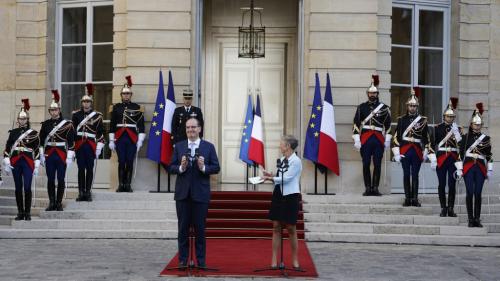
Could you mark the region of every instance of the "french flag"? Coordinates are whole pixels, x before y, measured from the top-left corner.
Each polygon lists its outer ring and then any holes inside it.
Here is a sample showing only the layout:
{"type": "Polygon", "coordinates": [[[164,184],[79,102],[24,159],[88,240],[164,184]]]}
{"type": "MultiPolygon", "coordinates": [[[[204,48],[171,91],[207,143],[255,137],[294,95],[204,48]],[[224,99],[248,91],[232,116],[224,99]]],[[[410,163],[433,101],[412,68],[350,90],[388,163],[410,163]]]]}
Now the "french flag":
{"type": "Polygon", "coordinates": [[[262,122],[261,115],[260,100],[259,95],[257,95],[256,104],[256,108],[253,121],[253,125],[251,135],[249,150],[248,154],[248,158],[264,168],[265,168],[264,148],[263,137],[262,122]]]}
{"type": "Polygon", "coordinates": [[[321,124],[319,146],[318,158],[318,162],[329,169],[333,172],[338,175],[340,174],[339,163],[338,151],[336,137],[335,126],[335,122],[333,102],[329,75],[327,72],[327,80],[326,89],[321,119],[321,124]]]}

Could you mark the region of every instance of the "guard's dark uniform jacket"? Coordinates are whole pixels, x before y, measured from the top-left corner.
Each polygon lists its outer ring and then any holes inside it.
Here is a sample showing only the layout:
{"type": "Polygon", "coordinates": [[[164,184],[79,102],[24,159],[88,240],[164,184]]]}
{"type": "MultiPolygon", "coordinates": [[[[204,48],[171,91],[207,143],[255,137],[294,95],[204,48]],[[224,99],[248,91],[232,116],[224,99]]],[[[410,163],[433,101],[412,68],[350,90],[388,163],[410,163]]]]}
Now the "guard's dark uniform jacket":
{"type": "Polygon", "coordinates": [[[427,121],[427,117],[417,114],[413,115],[407,114],[400,117],[399,116],[397,122],[397,126],[393,137],[395,146],[400,148],[400,154],[407,156],[408,151],[413,148],[422,162],[423,159],[423,149],[428,148],[429,153],[433,153],[433,149],[431,147],[430,139],[427,121]],[[418,116],[421,116],[419,120],[405,134],[406,129],[409,127],[418,116]]]}
{"type": "Polygon", "coordinates": [[[390,134],[391,122],[390,108],[387,105],[383,104],[377,112],[370,118],[366,120],[375,109],[382,103],[378,102],[372,102],[368,101],[361,104],[357,107],[356,113],[354,117],[353,128],[353,134],[360,134],[360,139],[362,145],[366,143],[369,138],[373,136],[380,142],[383,147],[385,140],[384,131],[386,134],[390,134]]]}
{"type": "Polygon", "coordinates": [[[96,146],[97,142],[104,142],[104,138],[103,133],[104,132],[102,119],[102,113],[97,112],[88,120],[83,124],[80,123],[95,110],[92,109],[85,113],[83,109],[73,111],[72,119],[73,125],[75,128],[75,151],[79,151],[83,144],[87,144],[91,146],[94,152],[94,159],[95,155],[96,146]]]}
{"type": "Polygon", "coordinates": [[[44,149],[44,153],[46,158],[50,157],[54,153],[60,158],[61,162],[65,163],[66,158],[68,150],[74,150],[74,142],[75,134],[73,124],[70,120],[66,120],[61,117],[57,119],[50,118],[41,123],[40,138],[41,145],[44,149]],[[58,125],[63,124],[51,135],[50,135],[52,131],[55,127],[60,126],[58,125]],[[60,123],[64,121],[64,123],[60,123]]]}
{"type": "MultiPolygon", "coordinates": [[[[436,154],[437,162],[437,167],[441,168],[448,158],[451,158],[456,161],[459,156],[459,143],[461,139],[458,142],[455,135],[452,131],[452,124],[448,124],[443,122],[435,126],[434,131],[434,136],[432,146],[436,154]],[[445,139],[446,137],[446,141],[442,141],[445,139]]],[[[462,128],[458,127],[458,133],[461,135],[462,128]]]]}
{"type": "Polygon", "coordinates": [[[111,116],[110,129],[110,133],[115,133],[115,142],[125,135],[129,137],[134,144],[137,143],[139,133],[144,133],[145,130],[144,125],[144,108],[137,103],[129,102],[121,102],[123,103],[118,103],[110,107],[111,116]]]}
{"type": "Polygon", "coordinates": [[[26,162],[32,172],[35,167],[34,161],[39,159],[39,146],[40,141],[38,131],[33,130],[17,143],[16,147],[13,147],[16,142],[20,136],[30,129],[26,126],[16,128],[9,131],[9,135],[4,153],[4,157],[9,157],[11,165],[15,168],[18,161],[22,159],[26,162]]]}
{"type": "Polygon", "coordinates": [[[189,111],[184,106],[180,106],[175,109],[172,121],[172,133],[173,143],[175,144],[179,142],[187,139],[185,126],[188,119],[193,117],[197,119],[201,127],[200,138],[204,137],[203,136],[203,130],[204,122],[202,112],[200,108],[194,106],[190,106],[189,111]]]}
{"type": "Polygon", "coordinates": [[[490,137],[486,135],[484,137],[472,150],[469,149],[476,141],[483,134],[469,131],[469,133],[464,135],[462,139],[460,146],[460,155],[463,160],[463,174],[465,178],[470,169],[477,166],[485,178],[487,174],[487,164],[493,161],[492,159],[491,144],[490,137]]]}

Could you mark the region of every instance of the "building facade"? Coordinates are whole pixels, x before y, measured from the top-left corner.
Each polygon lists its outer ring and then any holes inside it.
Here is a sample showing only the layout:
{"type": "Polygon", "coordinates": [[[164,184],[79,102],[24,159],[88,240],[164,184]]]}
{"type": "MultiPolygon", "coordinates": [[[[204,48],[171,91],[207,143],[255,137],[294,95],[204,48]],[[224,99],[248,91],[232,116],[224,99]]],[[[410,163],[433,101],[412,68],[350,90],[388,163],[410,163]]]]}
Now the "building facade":
{"type": "MultiPolygon", "coordinates": [[[[203,109],[205,120],[205,138],[216,144],[222,170],[216,181],[216,188],[241,189],[245,178],[245,167],[238,157],[247,94],[261,95],[267,168],[272,170],[278,150],[280,136],[285,133],[296,135],[300,140],[299,156],[302,152],[314,91],[314,74],[319,72],[323,94],[325,89],[326,73],[331,74],[337,138],[340,161],[340,176],[328,174],[328,191],[340,193],[360,193],[363,188],[359,153],[353,149],[351,136],[352,120],[357,105],[365,100],[372,73],[380,75],[380,99],[392,107],[393,121],[405,111],[405,104],[411,86],[420,86],[423,90],[421,111],[433,123],[439,123],[449,97],[459,97],[458,123],[467,127],[476,102],[484,102],[486,132],[494,139],[500,139],[500,125],[493,121],[500,113],[500,0],[285,0],[255,1],[256,6],[262,7],[262,23],[266,28],[266,57],[262,59],[238,59],[238,26],[245,25],[240,8],[249,6],[249,0],[5,0],[0,3],[0,28],[3,34],[0,46],[0,130],[5,132],[13,126],[23,98],[28,97],[32,102],[31,119],[34,128],[48,116],[47,107],[50,102],[50,88],[60,89],[64,116],[68,119],[71,111],[77,108],[86,83],[91,82],[96,85],[95,108],[107,118],[109,105],[120,100],[120,91],[127,75],[133,75],[133,101],[146,105],[146,126],[149,131],[158,86],[159,70],[172,71],[177,102],[182,103],[182,90],[189,87],[195,91],[194,103],[203,109]]],[[[134,189],[156,189],[157,165],[146,159],[144,147],[140,155],[134,189]]],[[[390,161],[390,154],[385,152],[381,190],[386,193],[397,192],[402,184],[401,167],[390,161]]],[[[115,187],[116,159],[108,150],[99,161],[96,185],[104,188],[115,187]]],[[[302,178],[302,190],[309,192],[314,188],[314,166],[304,159],[305,169],[302,178]]],[[[432,191],[437,184],[435,174],[425,165],[422,174],[424,188],[432,191]]],[[[318,177],[318,190],[323,191],[324,175],[318,177]]],[[[166,187],[167,175],[161,172],[162,190],[166,187]]],[[[4,133],[0,137],[3,146],[8,135],[4,133]]],[[[500,151],[494,145],[493,155],[500,151]]],[[[491,183],[498,182],[496,174],[491,183]]]]}

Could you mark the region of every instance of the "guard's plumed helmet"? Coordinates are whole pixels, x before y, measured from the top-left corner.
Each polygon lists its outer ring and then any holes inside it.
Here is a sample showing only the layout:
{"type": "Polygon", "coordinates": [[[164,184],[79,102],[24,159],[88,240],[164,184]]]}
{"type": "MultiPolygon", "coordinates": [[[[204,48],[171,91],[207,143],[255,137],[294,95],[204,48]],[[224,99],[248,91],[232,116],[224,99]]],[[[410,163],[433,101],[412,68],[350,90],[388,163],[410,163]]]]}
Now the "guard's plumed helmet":
{"type": "Polygon", "coordinates": [[[418,99],[420,95],[420,88],[418,87],[413,87],[413,89],[411,89],[410,96],[406,103],[406,105],[414,105],[418,106],[419,105],[419,101],[418,99]]]}
{"type": "Polygon", "coordinates": [[[59,100],[60,102],[60,96],[57,89],[55,89],[51,91],[52,93],[52,101],[49,106],[49,109],[59,109],[60,107],[59,100]]]}
{"type": "Polygon", "coordinates": [[[30,108],[29,99],[27,98],[23,99],[22,100],[22,104],[23,104],[19,113],[18,114],[18,118],[21,119],[29,119],[29,113],[28,113],[30,108]]]}
{"type": "Polygon", "coordinates": [[[87,83],[86,86],[86,94],[81,98],[81,102],[86,101],[94,102],[93,101],[94,87],[92,83],[87,83]]]}
{"type": "Polygon", "coordinates": [[[482,115],[484,111],[483,107],[483,103],[477,103],[476,106],[476,108],[473,113],[471,120],[471,124],[481,125],[483,124],[483,120],[482,115]]]}
{"type": "Polygon", "coordinates": [[[133,84],[132,81],[132,79],[130,75],[129,75],[125,77],[127,82],[123,85],[121,92],[122,93],[128,93],[133,94],[132,89],[131,89],[133,84]]]}
{"type": "Polygon", "coordinates": [[[379,77],[378,75],[372,75],[372,79],[371,84],[368,88],[367,91],[367,93],[374,93],[374,92],[378,93],[379,77]]]}
{"type": "Polygon", "coordinates": [[[454,97],[451,97],[447,107],[443,113],[444,117],[445,116],[455,117],[456,115],[456,110],[458,103],[458,98],[454,97]]]}

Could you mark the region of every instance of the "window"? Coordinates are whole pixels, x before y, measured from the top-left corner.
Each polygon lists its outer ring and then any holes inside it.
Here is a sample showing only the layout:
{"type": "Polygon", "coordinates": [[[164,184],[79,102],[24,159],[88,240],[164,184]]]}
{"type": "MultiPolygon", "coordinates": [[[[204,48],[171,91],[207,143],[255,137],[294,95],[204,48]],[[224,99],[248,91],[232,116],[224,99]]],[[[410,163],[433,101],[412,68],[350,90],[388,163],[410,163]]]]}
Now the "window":
{"type": "MultiPolygon", "coordinates": [[[[403,4],[407,1],[395,1],[392,11],[391,88],[391,104],[393,121],[406,112],[406,102],[409,96],[411,87],[417,86],[421,88],[421,94],[419,100],[420,105],[419,112],[428,117],[430,123],[441,123],[441,116],[449,96],[448,78],[449,60],[449,2],[442,6],[433,6],[414,4],[403,4]]],[[[408,1],[412,3],[417,1],[408,1]]]]}
{"type": "Polygon", "coordinates": [[[85,92],[85,83],[94,83],[94,106],[95,110],[102,112],[105,120],[109,119],[108,108],[112,100],[113,54],[113,10],[112,1],[89,1],[76,4],[62,3],[58,6],[57,21],[57,56],[56,61],[57,67],[56,84],[60,90],[63,116],[69,118],[72,111],[80,107],[80,100],[85,92]]]}

